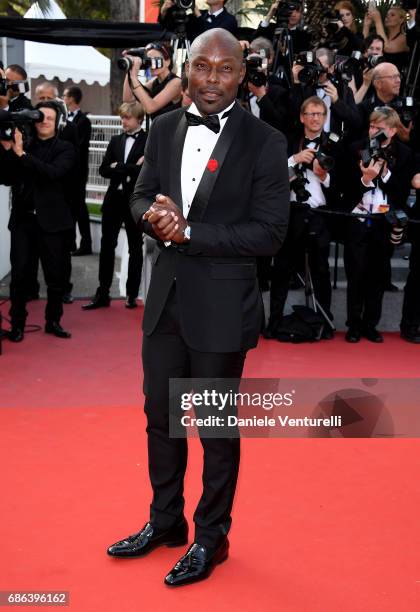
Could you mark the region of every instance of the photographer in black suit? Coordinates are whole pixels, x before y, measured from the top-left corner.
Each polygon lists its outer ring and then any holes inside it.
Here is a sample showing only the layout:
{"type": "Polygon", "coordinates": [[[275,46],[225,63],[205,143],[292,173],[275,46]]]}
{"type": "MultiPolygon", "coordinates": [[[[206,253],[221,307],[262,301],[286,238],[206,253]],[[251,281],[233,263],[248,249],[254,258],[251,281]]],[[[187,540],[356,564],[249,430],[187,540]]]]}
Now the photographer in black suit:
{"type": "MultiPolygon", "coordinates": [[[[229,32],[214,28],[193,41],[187,71],[192,104],[187,112],[181,109],[158,118],[152,126],[145,152],[145,161],[131,200],[133,218],[156,242],[156,253],[143,321],[143,354],[145,408],[148,424],[149,473],[153,491],[150,520],[141,531],[111,546],[107,554],[123,557],[141,556],[158,546],[187,544],[188,526],[184,517],[183,481],[187,463],[187,439],[169,436],[169,378],[241,378],[246,352],[257,344],[263,317],[263,308],[256,277],[256,256],[273,255],[281,246],[287,227],[289,196],[285,139],[282,135],[244,110],[234,99],[245,72],[241,46],[229,32]]],[[[239,469],[240,439],[231,435],[225,438],[201,437],[204,452],[203,493],[194,515],[195,529],[194,543],[164,579],[170,587],[206,579],[216,565],[227,559],[229,544],[227,537],[231,524],[231,512],[239,469]]]]}
{"type": "MultiPolygon", "coordinates": [[[[287,33],[291,39],[292,51],[294,55],[310,49],[311,47],[311,42],[309,33],[302,28],[303,20],[303,2],[299,0],[295,2],[288,2],[287,5],[293,5],[294,9],[290,11],[287,27],[287,33]]],[[[273,42],[277,25],[274,21],[278,12],[280,2],[276,1],[271,6],[268,13],[260,23],[255,35],[256,38],[262,36],[273,42]]]]}
{"type": "Polygon", "coordinates": [[[2,141],[2,158],[0,166],[2,184],[12,185],[12,208],[9,226],[11,233],[11,280],[10,291],[12,328],[8,335],[11,341],[18,342],[23,340],[25,323],[27,316],[26,306],[28,290],[28,276],[33,258],[39,258],[43,268],[48,294],[45,312],[45,332],[49,333],[61,338],[69,338],[70,334],[61,327],[60,320],[63,313],[62,299],[64,291],[67,250],[67,234],[72,225],[72,218],[65,192],[65,181],[76,162],[76,154],[73,146],[60,140],[57,135],[60,108],[55,102],[45,102],[37,106],[44,115],[44,120],[35,124],[33,140],[24,148],[21,131],[15,129],[14,140],[2,141]]]}
{"type": "Polygon", "coordinates": [[[102,234],[99,264],[99,286],[95,296],[90,303],[82,306],[83,310],[91,310],[111,305],[109,293],[113,277],[116,247],[119,233],[124,222],[129,248],[129,255],[128,274],[126,286],[126,308],[133,308],[137,306],[136,300],[139,290],[142,268],[142,237],[130,213],[129,200],[132,193],[144,159],[144,151],[147,135],[141,128],[144,117],[144,111],[139,103],[122,103],[119,109],[119,113],[122,121],[123,133],[112,137],[109,143],[99,170],[100,174],[105,178],[111,179],[102,207],[102,234]]]}
{"type": "MultiPolygon", "coordinates": [[[[201,11],[194,3],[193,13],[185,15],[186,36],[189,41],[193,41],[200,34],[211,29],[218,28],[222,28],[236,35],[238,27],[237,20],[225,7],[226,0],[205,0],[210,9],[201,11]]],[[[174,0],[165,0],[161,7],[158,19],[163,28],[172,32],[177,32],[177,27],[175,17],[175,13],[179,10],[176,6],[174,0]]]]}
{"type": "Polygon", "coordinates": [[[29,87],[27,78],[27,74],[23,67],[17,64],[11,64],[6,69],[5,74],[8,84],[8,110],[11,112],[15,112],[27,109],[31,109],[33,108],[30,100],[26,97],[25,93],[29,92],[29,87]]]}
{"type": "Polygon", "coordinates": [[[67,122],[69,122],[77,128],[77,132],[79,144],[80,161],[79,184],[79,196],[75,198],[73,215],[77,224],[78,224],[81,237],[80,245],[78,249],[71,254],[74,256],[87,255],[92,253],[92,244],[89,215],[86,203],[86,185],[88,177],[89,167],[89,148],[92,130],[92,126],[87,114],[81,111],[80,104],[82,100],[82,92],[80,88],[75,86],[64,89],[63,99],[68,111],[67,116],[67,122]]]}
{"type": "MultiPolygon", "coordinates": [[[[331,305],[331,288],[329,264],[330,231],[325,217],[312,211],[326,206],[332,178],[333,170],[326,167],[325,160],[320,163],[316,157],[317,152],[322,150],[322,144],[328,136],[323,131],[327,113],[327,107],[319,97],[312,97],[305,100],[301,108],[300,119],[304,129],[289,140],[289,157],[288,164],[293,176],[291,182],[291,205],[288,232],[283,246],[275,256],[270,293],[270,316],[268,325],[264,333],[265,338],[277,338],[277,329],[282,322],[283,312],[288,293],[290,281],[293,273],[302,272],[295,267],[303,260],[304,251],[308,251],[310,269],[315,295],[328,317],[332,320],[331,305]]],[[[323,338],[328,339],[333,338],[333,333],[328,327],[324,332],[323,338]]],[[[332,163],[331,150],[328,162],[332,163]]]]}
{"type": "Polygon", "coordinates": [[[346,222],[344,253],[344,263],[347,279],[347,324],[349,328],[345,339],[351,343],[359,342],[362,336],[373,342],[383,342],[383,338],[376,328],[380,320],[382,308],[382,301],[387,279],[387,265],[391,228],[384,215],[389,209],[404,210],[409,193],[411,180],[414,173],[412,151],[395,137],[401,125],[397,112],[388,107],[380,107],[370,115],[368,138],[353,144],[351,150],[351,157],[345,159],[342,169],[342,180],[346,187],[343,191],[343,204],[347,210],[359,213],[378,213],[379,220],[352,218],[346,222]],[[375,138],[373,150],[368,140],[375,138]]]}

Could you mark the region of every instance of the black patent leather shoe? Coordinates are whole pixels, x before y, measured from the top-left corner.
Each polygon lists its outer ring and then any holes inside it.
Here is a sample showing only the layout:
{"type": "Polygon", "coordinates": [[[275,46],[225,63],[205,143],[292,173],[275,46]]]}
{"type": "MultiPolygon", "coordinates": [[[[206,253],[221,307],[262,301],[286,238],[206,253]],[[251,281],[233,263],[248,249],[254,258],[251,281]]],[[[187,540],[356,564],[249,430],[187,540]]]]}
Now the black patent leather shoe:
{"type": "Polygon", "coordinates": [[[361,337],[361,332],[357,329],[353,328],[349,328],[345,336],[345,340],[350,343],[357,343],[360,341],[361,337]]]}
{"type": "Polygon", "coordinates": [[[45,326],[45,332],[57,336],[55,337],[64,338],[71,338],[71,333],[63,329],[59,323],[55,322],[47,322],[45,326]]]}
{"type": "Polygon", "coordinates": [[[229,542],[227,537],[211,556],[206,547],[194,542],[186,553],[176,564],[164,580],[165,584],[169,586],[180,586],[193,583],[208,578],[216,566],[224,561],[228,558],[229,542]]]}
{"type": "Polygon", "coordinates": [[[16,343],[19,342],[23,341],[24,337],[24,332],[22,328],[13,326],[10,331],[7,332],[7,336],[9,340],[16,343]]]}
{"type": "Polygon", "coordinates": [[[137,303],[136,298],[128,297],[125,302],[125,307],[129,309],[132,309],[137,308],[138,304],[137,303]]]}
{"type": "Polygon", "coordinates": [[[164,531],[158,530],[153,527],[151,523],[146,523],[142,530],[110,546],[107,550],[108,555],[115,557],[124,558],[140,557],[150,552],[154,549],[160,546],[175,547],[185,545],[188,541],[188,524],[184,518],[182,521],[168,530],[164,531]]]}
{"type": "Polygon", "coordinates": [[[104,297],[96,295],[91,301],[87,304],[82,305],[82,310],[92,310],[97,309],[103,307],[109,307],[110,305],[110,298],[108,297],[104,297]]]}
{"type": "Polygon", "coordinates": [[[366,328],[363,332],[363,336],[368,340],[375,343],[383,343],[384,341],[383,337],[376,329],[372,327],[373,328],[366,328]]]}
{"type": "Polygon", "coordinates": [[[420,344],[420,333],[419,329],[415,326],[410,326],[412,327],[405,327],[407,328],[402,327],[401,330],[400,334],[401,338],[409,342],[413,343],[420,344]]]}

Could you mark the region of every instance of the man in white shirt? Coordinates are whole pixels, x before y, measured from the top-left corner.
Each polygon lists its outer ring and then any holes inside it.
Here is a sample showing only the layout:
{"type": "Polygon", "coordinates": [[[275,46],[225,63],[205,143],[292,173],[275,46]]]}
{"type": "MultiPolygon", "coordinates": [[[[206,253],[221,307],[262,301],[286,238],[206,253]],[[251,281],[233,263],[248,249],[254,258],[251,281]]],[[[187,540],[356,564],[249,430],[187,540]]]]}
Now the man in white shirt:
{"type": "MultiPolygon", "coordinates": [[[[285,139],[281,134],[248,113],[234,99],[245,72],[241,46],[231,34],[219,28],[202,34],[193,43],[187,69],[192,106],[186,111],[181,109],[157,118],[152,125],[145,152],[145,161],[131,200],[133,218],[156,242],[156,255],[143,320],[143,356],[145,407],[148,423],[149,474],[153,491],[150,520],[141,531],[111,546],[107,553],[116,557],[141,556],[160,545],[180,546],[188,541],[188,526],[184,517],[183,481],[187,463],[187,440],[183,437],[171,437],[169,427],[169,378],[235,379],[239,385],[247,350],[257,345],[263,313],[256,275],[256,256],[274,255],[285,238],[289,201],[285,139]]],[[[231,513],[239,467],[240,441],[230,430],[224,439],[222,431],[214,432],[215,437],[207,437],[200,431],[204,453],[203,492],[194,515],[195,529],[194,543],[164,579],[168,587],[186,584],[207,578],[216,565],[227,559],[229,546],[227,537],[231,524],[231,513]]]]}

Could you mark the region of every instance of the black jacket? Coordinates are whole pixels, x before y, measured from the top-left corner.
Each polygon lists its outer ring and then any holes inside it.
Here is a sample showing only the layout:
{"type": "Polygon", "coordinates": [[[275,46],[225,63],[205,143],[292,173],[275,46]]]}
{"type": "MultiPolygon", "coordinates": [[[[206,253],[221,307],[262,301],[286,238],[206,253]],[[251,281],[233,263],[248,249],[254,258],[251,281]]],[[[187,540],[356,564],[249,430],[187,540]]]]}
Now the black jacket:
{"type": "Polygon", "coordinates": [[[73,224],[66,187],[66,180],[75,165],[76,155],[72,145],[54,137],[43,148],[43,155],[39,157],[38,142],[35,138],[27,148],[26,155],[19,157],[11,151],[6,152],[1,147],[0,174],[0,183],[12,186],[12,208],[9,226],[12,231],[26,214],[27,209],[24,198],[24,194],[30,191],[32,195],[32,200],[39,224],[43,230],[52,233],[73,228],[73,224]],[[31,153],[36,150],[36,154],[31,153]]]}
{"type": "MultiPolygon", "coordinates": [[[[251,348],[257,344],[263,316],[262,303],[256,276],[256,255],[273,255],[278,251],[285,237],[288,222],[289,194],[285,139],[282,134],[260,121],[236,104],[211,155],[220,165],[215,171],[205,170],[189,212],[188,221],[191,228],[191,239],[188,245],[166,247],[159,242],[146,304],[143,324],[144,332],[148,335],[152,333],[159,319],[175,277],[180,310],[182,332],[188,346],[196,350],[208,352],[234,352],[251,348]]],[[[183,110],[160,116],[153,124],[146,147],[144,164],[131,199],[132,214],[136,222],[142,224],[145,232],[153,236],[153,231],[148,223],[142,223],[142,216],[153,202],[157,193],[168,195],[182,209],[181,170],[183,146],[188,127],[183,110]]]]}
{"type": "Polygon", "coordinates": [[[81,171],[87,176],[89,155],[89,148],[92,130],[91,122],[86,113],[79,111],[74,117],[73,121],[71,123],[76,126],[79,146],[80,160],[81,171]]]}
{"type": "Polygon", "coordinates": [[[99,170],[100,175],[111,180],[104,201],[103,206],[109,206],[112,202],[112,195],[117,191],[119,186],[122,185],[124,195],[128,200],[132,193],[141,168],[136,162],[143,156],[147,138],[147,134],[141,130],[132,147],[128,156],[126,163],[124,163],[125,145],[127,136],[124,134],[116,135],[111,138],[99,170]],[[110,165],[117,161],[117,165],[113,168],[110,165]]]}
{"type": "MultiPolygon", "coordinates": [[[[201,11],[201,16],[197,17],[193,14],[187,15],[186,20],[186,29],[187,39],[192,41],[199,35],[205,31],[215,28],[219,28],[226,29],[234,35],[237,35],[238,25],[235,17],[224,8],[222,12],[213,19],[212,22],[206,21],[209,14],[207,10],[201,11]]],[[[159,14],[158,20],[162,27],[171,32],[175,32],[176,28],[174,16],[174,7],[169,8],[164,18],[159,14]]]]}
{"type": "MultiPolygon", "coordinates": [[[[411,181],[415,171],[414,157],[411,149],[395,139],[392,143],[392,156],[395,161],[390,168],[392,177],[385,183],[379,177],[374,181],[387,196],[387,200],[390,208],[405,210],[411,187],[411,181]]],[[[360,158],[360,152],[368,147],[368,139],[363,139],[352,144],[346,157],[342,159],[340,166],[340,183],[343,189],[342,194],[342,203],[345,210],[351,212],[362,199],[363,195],[373,188],[364,186],[361,181],[362,174],[359,166],[360,158]]]]}

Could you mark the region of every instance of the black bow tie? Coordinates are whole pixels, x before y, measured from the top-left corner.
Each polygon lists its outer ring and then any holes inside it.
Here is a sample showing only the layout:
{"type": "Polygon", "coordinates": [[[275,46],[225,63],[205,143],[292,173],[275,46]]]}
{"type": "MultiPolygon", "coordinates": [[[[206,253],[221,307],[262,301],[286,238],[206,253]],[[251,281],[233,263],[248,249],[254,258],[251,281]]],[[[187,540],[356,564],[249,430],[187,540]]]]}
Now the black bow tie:
{"type": "Polygon", "coordinates": [[[138,136],[140,132],[135,132],[137,133],[130,134],[126,133],[126,138],[131,138],[136,139],[138,136]]]}
{"type": "Polygon", "coordinates": [[[69,112],[68,113],[68,117],[70,118],[75,116],[75,112],[71,111],[69,112]]]}
{"type": "Polygon", "coordinates": [[[318,137],[314,139],[304,138],[303,144],[303,148],[308,148],[309,144],[314,143],[312,144],[316,147],[319,146],[320,142],[320,137],[318,137]]]}
{"type": "Polygon", "coordinates": [[[218,134],[220,130],[220,123],[218,115],[209,115],[204,117],[193,114],[186,111],[185,114],[187,120],[188,126],[196,126],[203,125],[215,133],[218,134]]]}

